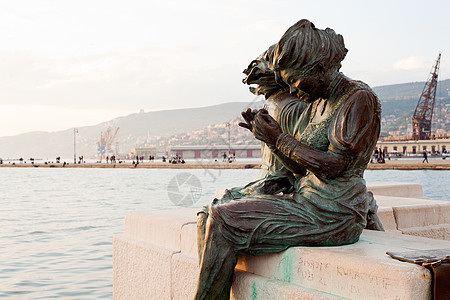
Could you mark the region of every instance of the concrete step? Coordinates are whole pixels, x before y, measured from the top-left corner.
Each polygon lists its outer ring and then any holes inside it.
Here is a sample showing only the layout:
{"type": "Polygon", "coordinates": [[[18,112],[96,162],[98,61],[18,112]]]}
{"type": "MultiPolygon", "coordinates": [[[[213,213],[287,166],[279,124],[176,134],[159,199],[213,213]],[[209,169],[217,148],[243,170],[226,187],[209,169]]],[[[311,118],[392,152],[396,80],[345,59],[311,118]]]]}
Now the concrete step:
{"type": "Polygon", "coordinates": [[[433,200],[424,198],[410,198],[390,196],[383,196],[379,195],[375,197],[379,206],[378,215],[386,231],[394,232],[425,237],[444,240],[450,240],[450,201],[433,200]]]}

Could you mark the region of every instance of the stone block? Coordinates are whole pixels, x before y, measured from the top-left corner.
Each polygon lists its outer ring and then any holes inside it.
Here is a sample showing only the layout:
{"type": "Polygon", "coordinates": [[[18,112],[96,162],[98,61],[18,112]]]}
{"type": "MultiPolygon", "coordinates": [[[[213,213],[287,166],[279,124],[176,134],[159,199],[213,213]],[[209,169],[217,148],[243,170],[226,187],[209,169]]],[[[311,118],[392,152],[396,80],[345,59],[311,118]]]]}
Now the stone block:
{"type": "Polygon", "coordinates": [[[235,271],[234,280],[231,292],[231,300],[246,300],[250,299],[267,300],[271,300],[275,299],[280,300],[333,300],[342,299],[344,298],[310,289],[309,289],[296,285],[269,279],[250,273],[239,271],[235,271]]]}
{"type": "Polygon", "coordinates": [[[169,248],[179,252],[181,239],[180,238],[182,227],[189,224],[196,224],[196,214],[199,208],[185,208],[181,209],[160,210],[144,211],[137,211],[128,213],[125,219],[125,234],[129,237],[142,241],[169,248]]]}
{"type": "MultiPolygon", "coordinates": [[[[240,256],[232,292],[236,300],[250,299],[257,294],[257,299],[338,299],[342,297],[354,299],[430,299],[430,272],[422,267],[392,259],[384,252],[450,248],[450,241],[425,239],[419,236],[429,236],[450,240],[450,203],[420,198],[405,198],[401,196],[387,196],[379,195],[375,197],[379,205],[379,216],[387,232],[365,231],[357,244],[335,247],[293,247],[281,253],[257,257],[247,256],[240,256]],[[416,236],[400,235],[391,232],[400,232],[416,236]]],[[[135,212],[128,214],[125,221],[125,235],[115,236],[113,243],[114,299],[191,299],[195,291],[198,274],[196,220],[197,208],[135,212]]]]}
{"type": "Polygon", "coordinates": [[[178,300],[193,299],[194,297],[197,284],[199,271],[198,260],[195,258],[180,253],[176,254],[172,257],[172,279],[171,277],[172,285],[172,300],[178,300]]]}
{"type": "MultiPolygon", "coordinates": [[[[281,300],[302,299],[341,299],[343,298],[309,289],[296,285],[269,279],[246,272],[235,272],[231,299],[238,300],[256,299],[261,300],[269,300],[276,299],[281,300]]],[[[183,254],[179,253],[172,256],[172,299],[177,300],[193,299],[195,293],[198,277],[199,268],[197,260],[183,254]]]]}
{"type": "Polygon", "coordinates": [[[386,255],[386,251],[400,251],[433,249],[450,247],[450,242],[434,240],[383,232],[369,231],[364,231],[359,242],[352,245],[333,247],[299,247],[291,248],[281,253],[268,255],[263,257],[241,256],[237,269],[255,274],[272,280],[276,280],[352,299],[430,299],[430,284],[431,276],[428,270],[420,266],[395,260],[386,255]]]}
{"type": "Polygon", "coordinates": [[[408,235],[425,237],[435,239],[446,240],[450,241],[450,224],[446,224],[442,225],[438,225],[422,227],[416,227],[401,229],[401,233],[408,235]]]}
{"type": "Polygon", "coordinates": [[[123,235],[114,236],[113,243],[113,297],[115,300],[142,299],[171,299],[171,258],[175,252],[171,250],[147,243],[132,239],[123,235]]]}
{"type": "Polygon", "coordinates": [[[395,207],[399,206],[420,205],[426,205],[443,204],[447,204],[450,202],[446,201],[438,200],[434,200],[427,198],[411,198],[395,196],[387,196],[379,195],[375,197],[378,206],[381,207],[395,207]]]}
{"type": "MultiPolygon", "coordinates": [[[[361,236],[360,241],[365,241],[369,243],[369,245],[376,244],[380,247],[385,248],[388,250],[395,251],[391,248],[396,247],[404,250],[401,251],[416,250],[422,250],[441,249],[450,247],[450,242],[443,240],[437,240],[428,238],[424,238],[407,235],[399,235],[394,233],[373,231],[369,230],[365,230],[361,236]]],[[[385,257],[384,253],[378,252],[379,257],[385,257]]]]}
{"type": "Polygon", "coordinates": [[[394,216],[393,209],[390,207],[379,207],[377,214],[385,230],[385,231],[401,233],[401,232],[397,230],[397,225],[394,216]]]}
{"type": "Polygon", "coordinates": [[[181,231],[181,253],[182,253],[187,256],[193,257],[196,259],[198,258],[197,235],[197,225],[195,224],[188,224],[184,226],[183,227],[181,231]]]}
{"type": "Polygon", "coordinates": [[[415,227],[423,227],[435,225],[439,225],[450,224],[450,202],[439,203],[419,204],[413,205],[397,206],[393,207],[394,214],[397,224],[397,228],[400,230],[415,227]]]}
{"type": "Polygon", "coordinates": [[[394,182],[367,182],[367,189],[373,192],[374,195],[396,196],[400,197],[404,197],[419,198],[423,197],[423,193],[422,186],[419,184],[414,183],[394,182]]]}

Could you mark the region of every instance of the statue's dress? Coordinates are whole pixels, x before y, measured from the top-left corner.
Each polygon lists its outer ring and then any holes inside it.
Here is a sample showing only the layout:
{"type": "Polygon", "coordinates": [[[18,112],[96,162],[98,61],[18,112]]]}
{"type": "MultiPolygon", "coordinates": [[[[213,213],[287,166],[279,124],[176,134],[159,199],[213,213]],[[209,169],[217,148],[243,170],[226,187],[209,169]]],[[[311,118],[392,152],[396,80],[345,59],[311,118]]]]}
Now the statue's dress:
{"type": "MultiPolygon", "coordinates": [[[[262,156],[261,165],[261,170],[256,180],[249,183],[243,187],[236,187],[225,190],[225,194],[223,198],[215,200],[215,204],[228,202],[232,200],[262,194],[275,195],[273,194],[283,193],[285,194],[293,192],[294,184],[295,180],[293,172],[286,168],[271,150],[270,147],[261,141],[261,152],[262,156]]],[[[307,103],[291,95],[287,92],[279,95],[275,95],[266,100],[263,108],[267,110],[270,115],[280,124],[283,132],[293,135],[294,126],[302,113],[307,107],[307,103]]],[[[299,176],[304,175],[304,173],[296,175],[299,176]]]]}
{"type": "Polygon", "coordinates": [[[279,252],[291,246],[325,246],[349,244],[357,241],[365,226],[369,205],[369,199],[363,174],[377,140],[380,128],[380,105],[378,99],[368,86],[360,82],[350,81],[345,93],[338,98],[321,99],[311,103],[295,121],[287,120],[288,124],[281,127],[291,127],[292,135],[284,134],[278,140],[276,147],[281,153],[306,169],[306,174],[295,175],[294,192],[290,194],[278,194],[272,195],[255,193],[246,197],[236,199],[232,197],[227,199],[216,201],[208,207],[207,212],[219,225],[220,231],[236,252],[254,255],[262,255],[279,252]],[[327,162],[316,158],[308,162],[301,158],[300,144],[321,151],[346,162],[345,167],[336,174],[326,174],[327,162]]]}

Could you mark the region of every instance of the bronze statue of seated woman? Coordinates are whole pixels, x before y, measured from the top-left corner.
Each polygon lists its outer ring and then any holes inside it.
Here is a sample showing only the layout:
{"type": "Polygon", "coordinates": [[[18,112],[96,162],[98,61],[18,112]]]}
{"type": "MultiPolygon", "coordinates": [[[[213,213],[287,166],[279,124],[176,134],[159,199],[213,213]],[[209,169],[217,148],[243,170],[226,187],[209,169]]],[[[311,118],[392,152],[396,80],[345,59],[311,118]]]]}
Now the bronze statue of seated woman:
{"type": "Polygon", "coordinates": [[[382,226],[376,218],[373,197],[368,193],[363,175],[380,132],[380,104],[376,96],[366,84],[349,79],[338,71],[347,52],[342,36],[337,34],[331,29],[320,30],[307,20],[301,20],[288,29],[266,59],[277,83],[289,87],[289,95],[297,94],[295,101],[305,101],[307,106],[291,114],[279,114],[274,117],[264,108],[257,112],[248,110],[242,113],[246,122],[241,125],[252,132],[256,138],[264,143],[286,171],[291,189],[263,193],[264,189],[236,193],[215,201],[198,214],[198,234],[200,273],[195,299],[229,299],[235,265],[239,254],[262,255],[279,252],[293,246],[333,246],[355,243],[366,226],[368,214],[372,223],[370,227],[382,230],[382,226]]]}

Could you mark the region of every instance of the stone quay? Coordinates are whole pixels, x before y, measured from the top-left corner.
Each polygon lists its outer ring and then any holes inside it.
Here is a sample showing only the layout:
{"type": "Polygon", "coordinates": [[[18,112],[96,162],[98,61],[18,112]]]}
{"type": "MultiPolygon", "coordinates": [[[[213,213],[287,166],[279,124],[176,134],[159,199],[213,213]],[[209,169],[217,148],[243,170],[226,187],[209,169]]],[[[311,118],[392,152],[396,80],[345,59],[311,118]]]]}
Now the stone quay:
{"type": "MultiPolygon", "coordinates": [[[[379,206],[379,215],[386,232],[381,232],[365,230],[357,243],[352,245],[332,247],[292,247],[280,253],[256,257],[242,255],[236,268],[231,298],[237,300],[258,299],[373,299],[432,299],[431,288],[432,277],[429,270],[421,266],[396,260],[387,255],[387,251],[406,251],[438,249],[450,249],[450,202],[433,200],[423,197],[421,184],[391,183],[368,183],[368,187],[374,194],[379,206]]],[[[196,229],[196,213],[198,209],[192,207],[172,210],[146,211],[131,212],[125,217],[124,233],[113,237],[113,283],[114,299],[193,299],[199,270],[197,256],[196,229]]],[[[223,191],[217,190],[215,197],[220,196],[223,191]]]]}

